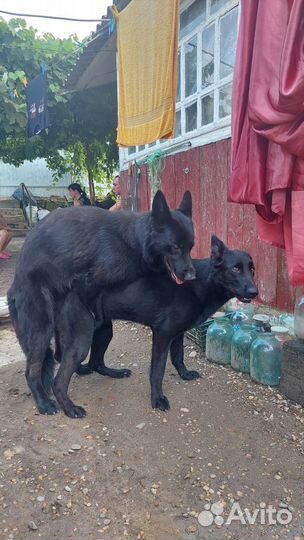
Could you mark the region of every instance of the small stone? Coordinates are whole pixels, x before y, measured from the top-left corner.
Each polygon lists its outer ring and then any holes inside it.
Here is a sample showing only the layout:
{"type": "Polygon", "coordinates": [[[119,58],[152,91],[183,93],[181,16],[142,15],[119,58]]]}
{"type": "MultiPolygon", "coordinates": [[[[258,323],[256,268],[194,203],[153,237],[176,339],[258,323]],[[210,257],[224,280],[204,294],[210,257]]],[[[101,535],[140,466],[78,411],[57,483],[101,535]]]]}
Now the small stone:
{"type": "Polygon", "coordinates": [[[275,479],[280,480],[283,478],[278,474],[277,473],[274,477],[275,479]]]}
{"type": "Polygon", "coordinates": [[[192,358],[197,356],[197,352],[195,351],[191,351],[189,355],[189,357],[191,357],[192,358]]]}
{"type": "Polygon", "coordinates": [[[189,409],[187,408],[180,408],[180,411],[185,413],[189,413],[189,409]]]}
{"type": "Polygon", "coordinates": [[[44,496],[38,496],[37,499],[38,502],[44,502],[45,498],[44,496]]]}
{"type": "Polygon", "coordinates": [[[157,495],[157,489],[154,487],[151,488],[151,492],[153,495],[157,495]]]}
{"type": "Polygon", "coordinates": [[[65,491],[70,492],[71,492],[71,488],[69,486],[65,486],[64,490],[65,488],[65,491]]]}
{"type": "Polygon", "coordinates": [[[111,519],[104,519],[103,523],[105,524],[103,525],[109,525],[111,523],[111,519]]]}
{"type": "Polygon", "coordinates": [[[29,529],[34,531],[37,530],[38,530],[38,528],[34,521],[30,521],[28,525],[28,527],[29,529]]]}
{"type": "Polygon", "coordinates": [[[83,494],[86,495],[88,494],[89,490],[88,488],[83,488],[82,491],[83,494]]]}
{"type": "Polygon", "coordinates": [[[143,422],[139,424],[135,427],[138,429],[143,429],[145,425],[145,422],[143,422]]]}
{"type": "Polygon", "coordinates": [[[81,445],[77,444],[72,444],[71,446],[71,450],[76,451],[80,450],[81,449],[81,445]]]}
{"type": "Polygon", "coordinates": [[[66,505],[68,509],[69,507],[69,509],[72,508],[72,502],[70,501],[68,501],[66,505]]]}
{"type": "Polygon", "coordinates": [[[190,525],[192,526],[189,526],[186,528],[186,532],[189,534],[198,532],[197,531],[197,527],[194,525],[190,525]]]}

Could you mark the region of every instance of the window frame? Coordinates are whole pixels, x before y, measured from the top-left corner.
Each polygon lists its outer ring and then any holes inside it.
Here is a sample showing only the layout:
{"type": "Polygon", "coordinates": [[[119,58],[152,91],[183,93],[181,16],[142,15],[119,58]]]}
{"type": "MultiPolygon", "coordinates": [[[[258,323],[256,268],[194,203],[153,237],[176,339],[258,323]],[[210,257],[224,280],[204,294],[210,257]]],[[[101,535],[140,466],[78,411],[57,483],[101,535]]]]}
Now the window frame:
{"type": "MultiPolygon", "coordinates": [[[[199,24],[187,34],[179,40],[180,68],[180,99],[176,104],[176,112],[181,111],[181,134],[174,138],[166,141],[157,141],[153,146],[145,145],[144,149],[138,150],[138,145],[135,152],[129,153],[128,149],[120,148],[120,156],[121,160],[124,164],[133,159],[144,157],[158,150],[169,150],[172,146],[173,154],[175,146],[179,152],[179,148],[190,141],[192,146],[200,146],[226,138],[230,137],[231,133],[231,114],[221,118],[219,116],[219,103],[220,89],[228,85],[232,82],[233,76],[233,72],[220,80],[220,19],[238,6],[237,30],[239,28],[240,10],[241,9],[240,0],[229,0],[219,9],[213,14],[211,14],[211,0],[206,0],[206,16],[205,20],[199,24]],[[214,72],[214,82],[202,89],[202,31],[214,24],[215,26],[214,53],[215,57],[214,72]],[[197,91],[189,96],[185,97],[185,47],[192,37],[196,37],[197,43],[197,91]],[[212,93],[214,97],[214,115],[213,122],[202,126],[202,98],[212,93]],[[192,131],[186,132],[186,108],[197,102],[197,128],[192,131]]],[[[196,0],[181,0],[180,14],[188,8],[196,0]]]]}

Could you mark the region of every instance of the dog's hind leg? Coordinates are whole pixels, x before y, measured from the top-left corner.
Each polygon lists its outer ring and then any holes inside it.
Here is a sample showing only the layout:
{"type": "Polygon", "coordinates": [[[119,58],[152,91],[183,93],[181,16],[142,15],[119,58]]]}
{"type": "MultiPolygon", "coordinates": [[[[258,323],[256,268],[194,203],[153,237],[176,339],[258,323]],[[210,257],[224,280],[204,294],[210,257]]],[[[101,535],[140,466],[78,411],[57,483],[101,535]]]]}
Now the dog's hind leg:
{"type": "Polygon", "coordinates": [[[47,290],[43,290],[29,282],[24,284],[23,290],[18,292],[18,294],[11,291],[10,296],[10,309],[16,334],[26,358],[26,379],[40,413],[45,414],[53,414],[57,412],[58,408],[56,402],[48,397],[49,385],[45,383],[49,377],[51,361],[50,360],[49,350],[50,342],[54,332],[54,328],[51,297],[47,290]]]}
{"type": "Polygon", "coordinates": [[[171,343],[170,349],[171,359],[173,365],[176,369],[178,373],[183,380],[193,380],[199,378],[200,374],[196,371],[187,369],[184,363],[184,346],[183,342],[184,338],[184,334],[181,334],[174,339],[171,343]]]}
{"type": "Polygon", "coordinates": [[[170,409],[169,399],[163,394],[162,385],[170,343],[170,338],[153,330],[152,356],[150,373],[151,395],[152,408],[156,408],[164,411],[170,409]]]}
{"type": "Polygon", "coordinates": [[[131,370],[127,369],[118,369],[110,368],[105,365],[104,358],[105,353],[112,339],[113,335],[113,327],[112,322],[103,325],[95,330],[92,343],[90,357],[88,365],[91,371],[95,371],[102,375],[108,376],[112,378],[123,378],[131,376],[131,370]]]}
{"type": "Polygon", "coordinates": [[[67,416],[74,418],[79,418],[85,416],[86,412],[82,407],[75,405],[68,396],[68,389],[71,377],[78,368],[81,363],[86,357],[89,351],[93,336],[94,328],[94,319],[91,313],[85,308],[76,294],[71,292],[67,297],[60,316],[60,324],[57,325],[57,338],[60,342],[61,354],[60,366],[53,382],[53,390],[55,397],[67,416]]]}
{"type": "Polygon", "coordinates": [[[54,355],[52,349],[49,347],[45,356],[45,358],[42,367],[42,383],[44,388],[48,395],[52,395],[52,385],[54,377],[54,373],[55,363],[54,355]]]}
{"type": "Polygon", "coordinates": [[[46,384],[46,373],[50,370],[46,365],[49,361],[49,342],[46,347],[35,348],[30,355],[27,355],[26,378],[27,382],[40,413],[45,414],[54,414],[58,411],[58,407],[55,401],[49,398],[49,384],[46,384]]]}

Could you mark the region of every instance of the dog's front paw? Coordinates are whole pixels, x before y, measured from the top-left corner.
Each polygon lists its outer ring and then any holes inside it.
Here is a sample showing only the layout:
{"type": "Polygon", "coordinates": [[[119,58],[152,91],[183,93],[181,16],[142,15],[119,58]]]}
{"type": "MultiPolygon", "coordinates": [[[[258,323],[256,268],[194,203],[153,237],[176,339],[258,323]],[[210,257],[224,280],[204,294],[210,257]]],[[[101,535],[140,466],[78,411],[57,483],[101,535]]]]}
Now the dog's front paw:
{"type": "Polygon", "coordinates": [[[86,416],[86,411],[83,407],[75,405],[74,405],[65,410],[65,413],[68,417],[73,418],[81,418],[86,416]]]}
{"type": "Polygon", "coordinates": [[[48,400],[44,400],[39,402],[38,409],[41,414],[51,415],[56,414],[59,410],[59,408],[57,404],[54,400],[50,399],[48,400]]]}
{"type": "Polygon", "coordinates": [[[80,365],[77,370],[76,373],[81,376],[84,375],[88,375],[93,373],[93,372],[89,365],[87,364],[83,365],[80,365]]]}
{"type": "Polygon", "coordinates": [[[170,405],[169,400],[165,397],[167,396],[163,396],[161,397],[160,397],[152,399],[152,408],[154,409],[158,409],[162,411],[165,411],[170,409],[170,405]]]}
{"type": "Polygon", "coordinates": [[[181,374],[181,378],[188,381],[193,380],[200,378],[200,373],[194,370],[187,370],[181,374]]]}

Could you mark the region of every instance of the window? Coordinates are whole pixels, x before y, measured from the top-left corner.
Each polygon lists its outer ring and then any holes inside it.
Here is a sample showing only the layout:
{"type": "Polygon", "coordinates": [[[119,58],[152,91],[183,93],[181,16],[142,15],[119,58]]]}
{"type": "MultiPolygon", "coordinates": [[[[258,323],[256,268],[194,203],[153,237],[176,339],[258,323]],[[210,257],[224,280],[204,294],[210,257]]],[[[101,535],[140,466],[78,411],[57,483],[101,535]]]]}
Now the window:
{"type": "MultiPolygon", "coordinates": [[[[176,128],[175,136],[176,142],[213,132],[231,124],[232,79],[235,60],[239,10],[237,0],[181,0],[182,11],[180,17],[180,37],[178,57],[178,76],[177,95],[176,128]]],[[[144,147],[136,147],[132,152],[139,152],[144,147]]],[[[145,150],[154,146],[150,144],[145,146],[145,150]]],[[[159,141],[153,144],[159,145],[159,141]]]]}
{"type": "Polygon", "coordinates": [[[214,71],[215,65],[214,61],[215,51],[215,25],[213,24],[202,31],[202,49],[201,47],[202,60],[201,64],[202,68],[202,88],[206,88],[214,83],[214,71]]]}
{"type": "Polygon", "coordinates": [[[201,125],[204,126],[213,123],[214,119],[214,95],[212,94],[208,94],[202,98],[201,103],[201,112],[202,110],[201,125]]]}
{"type": "Polygon", "coordinates": [[[206,20],[206,0],[196,0],[186,9],[181,13],[180,18],[180,39],[181,39],[195,28],[197,27],[197,25],[206,20]]]}
{"type": "Polygon", "coordinates": [[[181,134],[181,110],[177,110],[179,111],[176,111],[176,137],[180,136],[181,134]]]}
{"type": "Polygon", "coordinates": [[[185,96],[187,97],[193,95],[197,90],[197,37],[195,36],[185,44],[185,79],[184,77],[185,85],[185,96]]]}
{"type": "Polygon", "coordinates": [[[219,117],[222,118],[226,117],[231,115],[231,111],[232,91],[232,84],[230,84],[225,86],[220,89],[219,100],[219,117]]]}

